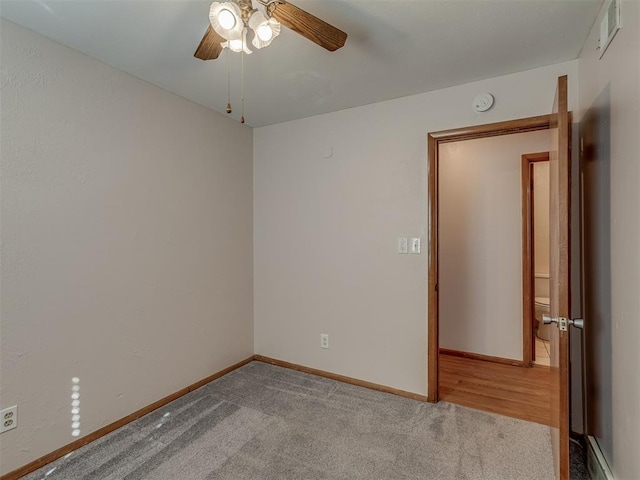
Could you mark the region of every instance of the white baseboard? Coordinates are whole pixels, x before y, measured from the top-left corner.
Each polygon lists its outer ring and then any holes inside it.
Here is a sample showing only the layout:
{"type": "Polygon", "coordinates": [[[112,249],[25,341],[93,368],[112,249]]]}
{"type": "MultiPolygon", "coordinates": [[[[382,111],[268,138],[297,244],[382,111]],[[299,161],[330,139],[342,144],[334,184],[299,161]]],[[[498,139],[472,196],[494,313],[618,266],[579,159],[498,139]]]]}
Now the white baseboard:
{"type": "Polygon", "coordinates": [[[615,479],[595,438],[591,436],[587,436],[587,465],[590,476],[592,480],[615,480],[615,479]]]}

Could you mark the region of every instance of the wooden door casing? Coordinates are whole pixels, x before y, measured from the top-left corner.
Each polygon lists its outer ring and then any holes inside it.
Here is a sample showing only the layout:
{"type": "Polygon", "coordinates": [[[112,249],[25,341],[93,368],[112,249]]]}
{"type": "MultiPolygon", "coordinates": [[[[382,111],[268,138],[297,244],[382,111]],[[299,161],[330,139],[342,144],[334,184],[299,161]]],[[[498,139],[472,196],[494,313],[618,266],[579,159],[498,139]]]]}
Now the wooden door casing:
{"type": "MultiPolygon", "coordinates": [[[[567,93],[568,87],[567,76],[558,77],[558,83],[551,120],[550,180],[550,316],[555,319],[570,318],[570,195],[571,190],[570,177],[570,124],[567,93]]],[[[569,479],[569,332],[554,327],[550,342],[551,370],[552,375],[550,396],[551,414],[551,433],[556,477],[562,480],[569,479]]]]}

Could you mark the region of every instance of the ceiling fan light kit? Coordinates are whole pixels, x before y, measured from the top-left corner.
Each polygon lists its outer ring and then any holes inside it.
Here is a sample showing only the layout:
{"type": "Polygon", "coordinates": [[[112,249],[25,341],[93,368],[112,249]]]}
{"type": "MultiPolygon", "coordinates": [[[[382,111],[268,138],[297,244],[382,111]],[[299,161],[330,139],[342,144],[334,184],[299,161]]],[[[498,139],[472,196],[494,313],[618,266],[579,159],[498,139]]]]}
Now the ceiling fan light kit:
{"type": "Polygon", "coordinates": [[[279,22],[269,14],[269,5],[275,2],[260,2],[266,9],[266,13],[253,7],[252,0],[232,0],[234,1],[220,2],[216,1],[211,4],[209,16],[211,25],[216,33],[226,41],[221,43],[222,48],[228,48],[235,52],[252,53],[247,46],[246,37],[249,29],[253,31],[253,46],[258,49],[268,46],[280,32],[281,27],[279,22]]]}
{"type": "Polygon", "coordinates": [[[242,33],[241,38],[237,39],[231,39],[221,44],[223,48],[228,48],[233,52],[239,53],[243,52],[247,54],[251,54],[253,52],[248,48],[246,39],[247,33],[246,29],[242,33]]]}
{"type": "MultiPolygon", "coordinates": [[[[196,58],[203,60],[213,60],[218,58],[223,49],[244,54],[252,54],[247,44],[247,34],[250,29],[253,33],[252,45],[257,49],[267,47],[279,34],[283,25],[329,51],[334,51],[344,46],[347,37],[346,33],[288,2],[284,0],[255,0],[264,10],[254,8],[252,0],[230,0],[225,2],[215,1],[211,4],[209,14],[210,24],[194,54],[196,58]]],[[[241,99],[244,112],[244,61],[242,67],[242,92],[241,99]]],[[[227,114],[232,112],[230,100],[230,83],[229,81],[228,92],[227,114]]],[[[244,113],[240,121],[244,124],[244,113]]]]}
{"type": "Polygon", "coordinates": [[[254,32],[254,37],[252,43],[257,49],[259,49],[270,45],[274,38],[280,34],[281,26],[279,22],[273,18],[268,18],[265,14],[260,11],[255,11],[249,19],[249,26],[254,32]]]}
{"type": "Polygon", "coordinates": [[[242,13],[239,5],[233,2],[213,2],[210,8],[210,12],[209,17],[211,25],[216,33],[228,41],[233,40],[241,40],[245,27],[242,18],[242,13]]]}
{"type": "Polygon", "coordinates": [[[223,30],[228,30],[233,28],[236,24],[236,18],[230,10],[226,9],[221,9],[218,15],[219,26],[223,30]]]}
{"type": "Polygon", "coordinates": [[[344,46],[347,38],[346,33],[309,13],[284,0],[254,0],[262,9],[254,8],[252,0],[231,0],[223,2],[215,1],[211,4],[209,14],[210,24],[193,56],[202,60],[213,60],[218,58],[223,48],[230,47],[230,40],[243,40],[244,34],[250,28],[253,32],[253,44],[255,48],[262,48],[268,45],[278,36],[283,25],[329,51],[334,51],[344,46]]]}

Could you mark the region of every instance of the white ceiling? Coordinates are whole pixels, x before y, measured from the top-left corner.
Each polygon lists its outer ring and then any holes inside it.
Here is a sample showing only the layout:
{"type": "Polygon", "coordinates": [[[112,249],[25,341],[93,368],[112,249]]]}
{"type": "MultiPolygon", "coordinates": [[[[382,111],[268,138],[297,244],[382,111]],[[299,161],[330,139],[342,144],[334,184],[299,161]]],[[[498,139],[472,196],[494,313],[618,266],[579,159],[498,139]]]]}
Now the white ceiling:
{"type": "MultiPolygon", "coordinates": [[[[335,52],[329,52],[285,28],[270,46],[245,57],[245,116],[248,125],[256,127],[405,96],[565,61],[576,58],[604,0],[291,0],[294,4],[347,32],[346,46],[335,52]]],[[[0,0],[0,16],[26,27],[154,84],[222,113],[227,104],[227,65],[231,71],[233,118],[240,118],[240,55],[232,53],[228,64],[225,50],[218,60],[204,62],[194,58],[193,54],[207,26],[210,1],[172,0],[0,0]]]]}

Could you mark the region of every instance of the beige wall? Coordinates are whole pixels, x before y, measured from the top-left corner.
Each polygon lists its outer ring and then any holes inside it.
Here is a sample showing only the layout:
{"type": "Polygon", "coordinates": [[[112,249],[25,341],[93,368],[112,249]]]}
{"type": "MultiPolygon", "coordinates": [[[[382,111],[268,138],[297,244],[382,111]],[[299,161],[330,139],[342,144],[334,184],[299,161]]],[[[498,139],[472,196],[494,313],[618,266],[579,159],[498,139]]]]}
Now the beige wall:
{"type": "Polygon", "coordinates": [[[426,395],[427,321],[427,258],[424,252],[420,255],[397,255],[397,237],[421,236],[426,247],[426,143],[427,132],[550,113],[558,75],[570,74],[570,103],[575,102],[576,61],[526,72],[262,128],[254,129],[254,281],[255,349],[257,353],[426,395]],[[495,108],[483,115],[474,113],[470,105],[475,95],[486,90],[496,96],[495,108]],[[320,333],[329,333],[331,349],[320,349],[320,333]]]}
{"type": "Polygon", "coordinates": [[[0,435],[0,474],[9,471],[71,442],[71,377],[78,376],[81,384],[81,433],[86,434],[253,354],[252,295],[252,131],[213,112],[1,19],[1,242],[1,361],[0,406],[19,405],[19,428],[0,435]]]}
{"type": "Polygon", "coordinates": [[[549,274],[549,189],[550,185],[549,180],[549,162],[535,162],[533,166],[534,196],[533,209],[534,237],[534,274],[549,274]]]}
{"type": "Polygon", "coordinates": [[[580,116],[607,85],[612,89],[612,190],[614,452],[609,460],[618,479],[640,477],[640,461],[634,453],[636,431],[640,431],[639,330],[639,195],[637,190],[640,123],[638,109],[640,4],[623,2],[624,26],[602,61],[594,52],[598,27],[594,27],[580,60],[264,128],[251,131],[203,108],[1,20],[1,208],[0,406],[20,404],[20,428],[0,436],[0,474],[70,441],[70,377],[81,377],[83,435],[252,353],[252,286],[255,290],[255,352],[423,394],[426,390],[426,255],[396,255],[398,236],[421,236],[426,247],[426,132],[549,113],[557,75],[570,74],[570,108],[577,110],[577,74],[580,70],[580,116]],[[474,95],[485,90],[496,95],[496,107],[484,115],[475,114],[469,106],[474,95]],[[252,150],[255,174],[253,181],[254,281],[251,285],[252,253],[252,150]],[[320,350],[319,333],[331,334],[331,350],[320,350]]]}
{"type": "Polygon", "coordinates": [[[521,154],[548,151],[550,147],[549,130],[534,132],[442,144],[439,151],[439,277],[439,310],[440,346],[444,348],[517,360],[523,360],[522,263],[521,154]]]}
{"type": "MultiPolygon", "coordinates": [[[[602,58],[596,50],[602,11],[589,36],[579,59],[580,88],[579,103],[580,108],[579,119],[604,91],[608,89],[611,124],[606,126],[610,131],[611,221],[611,347],[611,406],[613,424],[610,438],[604,439],[612,448],[611,452],[606,449],[607,461],[618,480],[640,478],[640,457],[638,453],[638,433],[640,429],[640,348],[640,249],[640,190],[638,186],[640,174],[640,1],[622,1],[622,27],[602,58]]],[[[609,7],[607,1],[603,8],[609,7]]]]}

